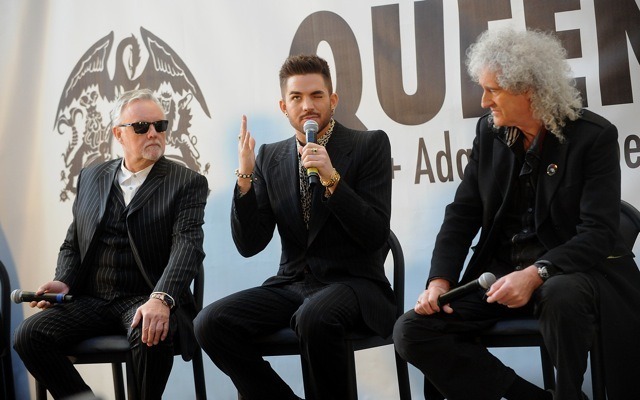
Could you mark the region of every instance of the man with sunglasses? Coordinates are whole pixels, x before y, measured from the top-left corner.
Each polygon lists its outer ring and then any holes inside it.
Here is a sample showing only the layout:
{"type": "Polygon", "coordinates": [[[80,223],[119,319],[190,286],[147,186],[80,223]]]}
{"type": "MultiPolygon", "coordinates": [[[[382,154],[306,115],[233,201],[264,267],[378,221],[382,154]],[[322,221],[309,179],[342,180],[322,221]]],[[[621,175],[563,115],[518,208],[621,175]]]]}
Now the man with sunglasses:
{"type": "MultiPolygon", "coordinates": [[[[131,344],[138,397],[142,399],[160,399],[171,370],[174,354],[173,336],[177,329],[177,315],[192,309],[193,299],[188,289],[204,258],[202,227],[208,187],[206,178],[163,157],[168,123],[161,105],[151,90],[144,89],[123,93],[111,113],[113,137],[122,145],[123,157],[83,169],[77,180],[77,195],[73,208],[73,219],[59,253],[54,280],[40,286],[36,293],[61,293],[74,295],[73,302],[54,305],[45,301],[33,302],[29,305],[45,310],[26,319],[15,331],[14,347],[33,376],[45,385],[54,398],[64,398],[82,393],[90,393],[90,389],[65,355],[68,347],[95,336],[126,334],[131,344]]],[[[184,347],[180,347],[184,358],[189,357],[184,347]]]]}

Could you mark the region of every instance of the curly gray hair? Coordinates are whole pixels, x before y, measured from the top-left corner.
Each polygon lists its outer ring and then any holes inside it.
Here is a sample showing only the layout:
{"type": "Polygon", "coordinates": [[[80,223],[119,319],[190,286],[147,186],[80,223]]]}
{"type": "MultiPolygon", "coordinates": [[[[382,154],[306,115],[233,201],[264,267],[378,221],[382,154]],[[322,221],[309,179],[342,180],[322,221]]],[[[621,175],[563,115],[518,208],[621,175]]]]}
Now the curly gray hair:
{"type": "Polygon", "coordinates": [[[518,31],[511,28],[502,29],[488,30],[481,34],[476,42],[470,46],[467,52],[466,64],[469,75],[476,83],[484,71],[495,73],[498,84],[504,89],[517,94],[529,91],[531,95],[531,106],[534,117],[541,120],[546,129],[563,141],[562,129],[567,121],[579,118],[582,105],[581,95],[575,86],[575,80],[570,76],[571,71],[566,59],[566,51],[554,35],[534,30],[518,31]]]}
{"type": "Polygon", "coordinates": [[[164,109],[161,103],[154,93],[149,89],[137,89],[128,91],[121,94],[116,101],[110,113],[110,115],[112,126],[118,125],[120,121],[121,115],[126,106],[135,101],[140,100],[152,100],[157,104],[164,114],[164,109]]]}

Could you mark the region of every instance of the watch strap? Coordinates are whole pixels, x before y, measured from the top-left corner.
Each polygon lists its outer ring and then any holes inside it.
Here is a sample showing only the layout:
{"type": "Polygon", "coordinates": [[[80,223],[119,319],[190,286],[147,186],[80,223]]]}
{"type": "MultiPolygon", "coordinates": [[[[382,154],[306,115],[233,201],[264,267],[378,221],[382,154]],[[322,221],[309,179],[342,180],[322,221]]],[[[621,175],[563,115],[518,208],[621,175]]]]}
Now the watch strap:
{"type": "Polygon", "coordinates": [[[543,280],[545,280],[552,276],[557,275],[562,273],[562,271],[551,263],[550,261],[546,260],[537,260],[534,264],[538,269],[538,273],[543,280]],[[548,275],[545,277],[542,275],[548,275]]]}
{"type": "Polygon", "coordinates": [[[171,309],[175,306],[175,302],[173,298],[169,295],[167,293],[161,292],[155,292],[151,293],[150,298],[156,299],[160,300],[163,304],[171,309]]]}

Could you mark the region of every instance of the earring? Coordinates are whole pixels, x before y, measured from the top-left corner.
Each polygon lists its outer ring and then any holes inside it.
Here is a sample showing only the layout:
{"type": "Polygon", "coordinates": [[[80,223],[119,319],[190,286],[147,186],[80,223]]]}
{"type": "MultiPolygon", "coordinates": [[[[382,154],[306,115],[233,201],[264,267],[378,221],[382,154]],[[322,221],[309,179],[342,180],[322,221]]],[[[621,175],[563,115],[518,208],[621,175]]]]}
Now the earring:
{"type": "Polygon", "coordinates": [[[335,110],[333,107],[331,110],[331,114],[333,117],[335,110]]]}
{"type": "Polygon", "coordinates": [[[284,114],[286,118],[287,117],[288,119],[288,114],[285,110],[284,114]]]}

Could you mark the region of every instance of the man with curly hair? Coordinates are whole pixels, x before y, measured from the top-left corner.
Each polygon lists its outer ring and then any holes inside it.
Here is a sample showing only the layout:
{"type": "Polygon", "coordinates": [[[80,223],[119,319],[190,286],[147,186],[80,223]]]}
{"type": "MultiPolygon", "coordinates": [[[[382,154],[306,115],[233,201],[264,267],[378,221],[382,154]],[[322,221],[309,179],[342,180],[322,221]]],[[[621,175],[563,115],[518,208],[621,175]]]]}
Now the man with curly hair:
{"type": "Polygon", "coordinates": [[[581,389],[597,325],[601,325],[609,399],[640,398],[638,385],[640,350],[637,340],[640,335],[640,275],[630,250],[624,246],[619,232],[620,190],[621,182],[616,127],[599,115],[581,108],[581,98],[570,77],[565,50],[553,35],[529,30],[498,29],[485,31],[467,52],[468,73],[483,89],[481,105],[491,111],[479,119],[469,161],[452,203],[447,206],[444,221],[435,243],[426,289],[419,295],[415,307],[398,320],[393,333],[398,352],[426,375],[425,387],[432,385],[448,399],[546,399],[569,400],[586,398],[581,389]],[[538,317],[543,337],[557,371],[556,393],[547,392],[519,376],[474,339],[478,332],[492,326],[497,320],[532,315],[538,317]],[[468,283],[488,271],[498,278],[485,294],[474,292],[440,306],[437,298],[457,285],[468,283]],[[463,265],[478,231],[479,237],[464,273],[463,265]]]}

